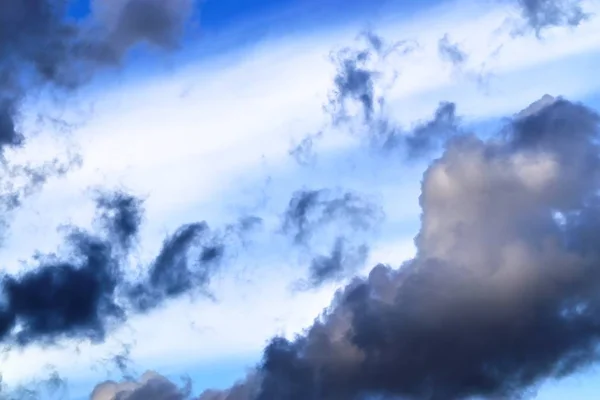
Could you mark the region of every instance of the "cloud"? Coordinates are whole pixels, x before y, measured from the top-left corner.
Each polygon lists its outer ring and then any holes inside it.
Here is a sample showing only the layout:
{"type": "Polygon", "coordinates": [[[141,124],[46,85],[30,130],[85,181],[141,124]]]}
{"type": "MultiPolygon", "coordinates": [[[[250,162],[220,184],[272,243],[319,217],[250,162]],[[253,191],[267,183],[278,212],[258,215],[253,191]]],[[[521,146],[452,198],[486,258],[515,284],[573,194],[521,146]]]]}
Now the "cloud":
{"type": "Polygon", "coordinates": [[[99,214],[98,219],[102,226],[109,234],[113,242],[119,244],[125,251],[131,248],[133,239],[137,237],[142,220],[142,200],[122,191],[112,192],[101,191],[97,194],[96,201],[99,214]]]}
{"type": "Polygon", "coordinates": [[[438,42],[438,51],[443,60],[450,63],[455,67],[459,67],[467,61],[468,55],[462,50],[458,44],[450,41],[448,34],[445,34],[438,42]]]}
{"type": "Polygon", "coordinates": [[[326,256],[321,255],[313,258],[309,268],[309,276],[307,280],[299,282],[299,288],[310,289],[317,288],[326,283],[333,282],[338,282],[344,279],[355,275],[364,264],[367,259],[369,252],[368,246],[364,244],[357,246],[353,246],[343,237],[337,237],[330,254],[326,256]]]}
{"type": "Polygon", "coordinates": [[[12,213],[20,207],[25,200],[38,193],[45,184],[52,178],[61,177],[68,173],[71,169],[81,165],[81,159],[78,155],[67,154],[66,160],[57,157],[50,161],[47,161],[37,165],[31,163],[21,164],[4,162],[0,162],[0,236],[4,236],[10,227],[10,220],[12,213]]]}
{"type": "Polygon", "coordinates": [[[167,400],[183,400],[189,398],[190,394],[190,388],[189,383],[181,388],[177,386],[169,380],[161,375],[153,371],[148,371],[142,375],[138,381],[125,381],[121,382],[107,381],[97,385],[92,392],[90,396],[90,400],[140,400],[144,399],[167,400]]]}
{"type": "MultiPolygon", "coordinates": [[[[123,320],[126,312],[116,303],[116,291],[122,277],[121,259],[114,251],[114,227],[121,227],[121,216],[131,212],[130,205],[140,206],[132,199],[119,194],[112,197],[126,200],[110,204],[106,196],[98,198],[99,217],[105,226],[109,228],[107,238],[74,228],[69,228],[66,237],[66,241],[72,252],[66,260],[54,255],[40,255],[36,257],[39,263],[37,267],[17,276],[5,275],[2,280],[3,300],[0,315],[0,340],[5,344],[14,344],[25,346],[37,342],[49,343],[59,338],[88,338],[94,341],[104,340],[108,326],[123,320]],[[115,211],[112,216],[107,213],[108,209],[115,211]]],[[[128,235],[136,235],[137,226],[129,226],[127,231],[118,230],[119,236],[115,238],[126,243],[131,239],[128,235]]],[[[139,214],[136,209],[132,214],[139,214]]]]}
{"type": "Polygon", "coordinates": [[[583,9],[582,0],[516,0],[517,3],[521,10],[521,14],[530,28],[533,29],[537,36],[540,37],[543,30],[551,27],[564,26],[578,26],[583,22],[588,19],[591,15],[583,9]]]}
{"type": "Polygon", "coordinates": [[[268,345],[256,374],[261,377],[256,394],[241,399],[291,398],[364,398],[368,396],[407,396],[411,398],[465,398],[476,396],[516,397],[546,378],[565,376],[595,361],[600,325],[596,318],[600,304],[596,294],[599,284],[598,255],[591,239],[599,227],[597,192],[600,174],[600,160],[595,143],[600,133],[600,117],[584,105],[561,99],[513,120],[497,137],[486,140],[471,135],[450,140],[442,157],[431,164],[424,176],[421,195],[422,225],[416,240],[417,256],[397,269],[382,265],[375,266],[367,278],[359,278],[337,293],[335,300],[309,330],[292,340],[276,337],[268,345]]]}
{"type": "Polygon", "coordinates": [[[0,23],[3,27],[0,37],[0,80],[2,89],[0,93],[0,150],[23,145],[26,135],[20,129],[20,115],[23,101],[38,90],[48,87],[69,92],[91,78],[99,68],[120,63],[126,52],[139,43],[147,42],[163,48],[170,48],[176,45],[182,37],[183,29],[193,9],[194,0],[179,0],[166,2],[158,0],[126,0],[94,1],[92,5],[93,13],[84,20],[74,21],[67,17],[67,3],[48,0],[37,1],[27,5],[18,0],[8,0],[3,5],[0,15],[0,23]]]}
{"type": "Polygon", "coordinates": [[[299,190],[294,193],[283,216],[282,230],[286,234],[291,235],[296,244],[307,244],[314,233],[325,225],[338,221],[348,221],[353,230],[367,230],[373,227],[383,216],[382,212],[376,204],[356,193],[350,192],[337,193],[326,189],[318,190],[299,190]]]}
{"type": "Polygon", "coordinates": [[[133,314],[146,313],[170,300],[192,292],[206,290],[215,266],[223,256],[227,246],[235,246],[233,239],[239,238],[260,223],[259,219],[248,217],[227,226],[223,233],[212,232],[205,222],[185,224],[165,241],[150,266],[142,271],[141,276],[133,277],[125,269],[132,246],[137,237],[142,219],[143,201],[121,191],[112,193],[104,191],[96,196],[97,210],[96,223],[104,229],[99,234],[73,227],[66,227],[66,241],[69,251],[65,257],[54,254],[36,255],[37,264],[20,275],[3,275],[1,286],[3,298],[0,304],[0,343],[22,347],[34,344],[52,344],[61,339],[88,339],[95,343],[103,342],[107,334],[126,321],[133,314]]]}
{"type": "Polygon", "coordinates": [[[335,53],[332,58],[337,70],[334,80],[334,87],[329,96],[329,103],[327,108],[335,123],[347,120],[349,116],[346,109],[348,102],[358,102],[360,106],[365,121],[371,121],[377,105],[383,99],[376,93],[378,83],[388,84],[394,77],[388,77],[381,68],[383,63],[392,55],[404,56],[414,51],[418,45],[412,41],[399,41],[388,45],[383,38],[370,31],[358,36],[364,39],[365,45],[358,49],[346,47],[335,53]]]}
{"type": "MultiPolygon", "coordinates": [[[[196,265],[192,263],[187,265],[183,268],[183,272],[184,270],[192,268],[193,270],[193,266],[196,265]]],[[[443,138],[441,139],[437,142],[442,144],[446,143],[446,139],[445,138],[443,138]]],[[[193,251],[198,251],[199,249],[197,248],[193,251]]],[[[150,281],[151,279],[149,278],[146,280],[150,281]]],[[[422,124],[425,125],[426,125],[426,123],[422,124]]],[[[200,271],[202,270],[200,269],[199,269],[200,271]]],[[[165,243],[167,242],[166,240],[165,243]]],[[[194,261],[196,260],[191,260],[194,261]]],[[[180,264],[183,265],[185,264],[180,264]]],[[[144,277],[142,280],[143,281],[144,277]]],[[[175,234],[174,236],[176,236],[175,234]]],[[[145,278],[147,278],[146,276],[145,278]]]]}

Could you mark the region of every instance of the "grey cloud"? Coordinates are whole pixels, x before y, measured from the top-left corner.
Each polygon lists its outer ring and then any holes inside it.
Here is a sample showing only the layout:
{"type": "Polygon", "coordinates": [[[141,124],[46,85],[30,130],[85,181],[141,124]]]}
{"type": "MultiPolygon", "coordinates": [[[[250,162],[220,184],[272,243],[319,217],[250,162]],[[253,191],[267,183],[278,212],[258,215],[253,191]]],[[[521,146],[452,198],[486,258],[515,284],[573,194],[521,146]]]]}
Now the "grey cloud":
{"type": "Polygon", "coordinates": [[[317,190],[299,190],[294,193],[283,216],[282,230],[286,234],[291,235],[296,244],[307,244],[313,234],[325,225],[335,222],[347,222],[354,230],[367,230],[373,227],[383,216],[383,212],[376,204],[360,195],[349,191],[345,192],[323,189],[317,190]]]}
{"type": "Polygon", "coordinates": [[[93,13],[85,20],[75,21],[67,17],[68,2],[51,0],[38,0],[26,3],[20,0],[5,0],[0,11],[0,87],[0,149],[22,145],[26,136],[21,129],[22,101],[42,88],[54,88],[68,93],[90,79],[100,68],[121,63],[124,55],[137,44],[147,42],[163,48],[172,48],[180,41],[186,23],[193,10],[195,2],[191,0],[175,0],[166,2],[159,0],[121,0],[93,1],[93,13]]]}
{"type": "Polygon", "coordinates": [[[380,264],[365,278],[358,278],[337,293],[332,304],[308,331],[292,340],[275,337],[266,348],[255,375],[261,377],[258,392],[237,398],[258,400],[318,398],[322,400],[383,398],[432,399],[466,399],[476,395],[491,398],[520,398],[546,378],[566,376],[598,360],[597,346],[600,339],[600,255],[594,240],[600,230],[600,201],[598,195],[600,168],[597,143],[600,133],[599,116],[583,105],[561,99],[514,119],[496,137],[486,140],[470,135],[450,138],[443,155],[431,164],[423,178],[421,199],[422,225],[416,240],[417,256],[396,269],[380,264]]]}
{"type": "Polygon", "coordinates": [[[143,269],[140,277],[129,277],[125,270],[130,253],[137,238],[143,218],[143,201],[121,191],[103,192],[95,198],[97,207],[96,223],[101,229],[95,232],[68,226],[65,239],[69,250],[62,254],[37,254],[26,272],[19,274],[1,274],[0,287],[3,296],[0,302],[0,345],[11,346],[50,345],[61,339],[86,339],[95,343],[102,342],[113,329],[126,322],[129,316],[136,313],[147,313],[173,299],[195,292],[209,294],[207,290],[212,274],[225,255],[238,245],[241,237],[250,232],[260,221],[253,217],[243,218],[221,230],[211,230],[206,222],[185,224],[165,240],[153,261],[143,269]]]}
{"type": "Polygon", "coordinates": [[[360,104],[365,123],[371,121],[378,105],[383,99],[377,96],[375,90],[383,75],[372,63],[378,58],[384,60],[393,53],[403,55],[414,51],[416,44],[410,41],[404,41],[388,44],[379,36],[371,32],[367,32],[360,36],[365,39],[367,45],[359,49],[346,47],[333,55],[332,60],[336,66],[337,71],[334,81],[334,87],[329,97],[328,111],[331,115],[335,125],[347,120],[346,105],[348,101],[356,102],[360,104]]]}
{"type": "Polygon", "coordinates": [[[561,26],[578,26],[590,17],[590,14],[585,11],[580,0],[515,0],[521,11],[523,17],[531,29],[540,37],[543,30],[547,28],[561,26]]]}
{"type": "Polygon", "coordinates": [[[338,282],[346,278],[353,276],[357,273],[359,268],[363,266],[367,259],[369,250],[368,246],[364,244],[355,246],[343,237],[338,237],[335,242],[329,255],[320,255],[313,258],[309,268],[309,277],[304,281],[299,282],[299,287],[305,289],[310,289],[317,288],[326,283],[334,282],[338,282]]]}
{"type": "Polygon", "coordinates": [[[386,151],[398,151],[408,160],[420,158],[428,155],[432,152],[441,148],[450,138],[459,136],[463,133],[460,127],[461,120],[456,111],[456,105],[451,102],[440,102],[431,119],[419,122],[409,129],[403,129],[387,119],[382,119],[370,129],[371,140],[380,148],[386,151]]]}
{"type": "Polygon", "coordinates": [[[173,0],[169,1],[155,0],[93,0],[92,6],[95,23],[100,25],[100,29],[105,32],[104,43],[100,43],[118,59],[129,49],[136,44],[142,42],[147,42],[166,49],[177,47],[183,35],[186,23],[194,12],[194,7],[198,3],[194,0],[173,0]]]}
{"type": "Polygon", "coordinates": [[[188,381],[183,387],[179,387],[163,376],[153,371],[148,371],[142,375],[138,381],[125,381],[121,382],[107,381],[97,385],[92,392],[90,396],[90,400],[183,400],[190,398],[191,388],[188,381]]]}

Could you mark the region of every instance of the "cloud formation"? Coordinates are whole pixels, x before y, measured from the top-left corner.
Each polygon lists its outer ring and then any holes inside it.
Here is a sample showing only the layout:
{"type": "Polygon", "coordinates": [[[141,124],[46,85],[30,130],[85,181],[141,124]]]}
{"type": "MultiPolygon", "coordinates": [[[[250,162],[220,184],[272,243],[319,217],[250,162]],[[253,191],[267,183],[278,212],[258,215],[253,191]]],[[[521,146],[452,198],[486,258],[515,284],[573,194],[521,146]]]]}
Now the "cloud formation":
{"type": "Polygon", "coordinates": [[[184,400],[190,397],[191,388],[189,382],[181,388],[177,386],[169,380],[161,375],[153,371],[148,371],[142,375],[138,381],[125,381],[121,382],[107,381],[97,385],[92,392],[90,396],[90,400],[144,400],[148,399],[165,400],[184,400]]]}
{"type": "Polygon", "coordinates": [[[527,24],[535,33],[539,38],[544,29],[561,26],[567,26],[576,27],[589,18],[590,14],[585,11],[580,0],[515,0],[520,9],[521,13],[527,24]]]}
{"type": "Polygon", "coordinates": [[[162,48],[174,48],[181,39],[186,22],[193,11],[195,2],[191,0],[176,0],[167,2],[160,0],[128,0],[92,1],[92,14],[83,20],[74,20],[68,17],[68,2],[60,0],[38,0],[26,2],[19,0],[5,0],[0,11],[0,104],[0,149],[23,145],[26,135],[21,129],[22,102],[30,95],[35,95],[38,90],[48,88],[70,91],[89,80],[100,68],[119,64],[127,52],[139,43],[149,43],[162,48]]]}
{"type": "Polygon", "coordinates": [[[102,228],[98,233],[72,227],[68,227],[66,237],[67,253],[63,255],[51,254],[35,256],[36,264],[23,273],[16,275],[3,274],[0,288],[3,296],[0,305],[0,344],[6,345],[27,346],[33,344],[52,344],[61,339],[87,339],[95,343],[102,342],[110,331],[127,321],[128,316],[137,313],[146,313],[175,298],[195,292],[206,293],[214,269],[227,250],[236,246],[234,239],[239,238],[259,223],[258,219],[248,217],[228,226],[221,232],[211,230],[206,222],[185,224],[165,240],[151,264],[135,277],[127,271],[128,257],[137,237],[143,217],[143,201],[127,193],[103,191],[96,196],[97,211],[96,224],[102,228]]]}
{"type": "Polygon", "coordinates": [[[314,258],[311,263],[309,269],[309,276],[306,281],[300,283],[306,288],[317,288],[326,283],[333,282],[338,282],[346,278],[354,276],[367,260],[369,249],[366,244],[355,246],[348,240],[341,236],[335,240],[332,250],[329,255],[320,255],[314,258]]]}
{"type": "MultiPolygon", "coordinates": [[[[247,379],[224,391],[206,391],[200,399],[334,399],[406,396],[410,398],[466,398],[472,395],[517,396],[547,377],[566,375],[596,360],[595,347],[600,333],[597,266],[599,257],[593,238],[598,229],[598,115],[583,105],[548,96],[518,115],[494,138],[485,140],[461,131],[454,103],[441,102],[432,119],[405,131],[377,112],[376,104],[382,104],[372,84],[378,74],[364,64],[372,54],[387,54],[379,36],[365,35],[372,50],[341,59],[333,103],[339,105],[348,100],[360,103],[367,132],[390,148],[402,148],[410,158],[444,147],[444,154],[427,169],[421,190],[422,226],[416,239],[417,257],[398,268],[378,264],[366,278],[358,278],[338,292],[330,308],[308,330],[293,340],[275,337],[265,349],[263,360],[247,379]]],[[[121,192],[97,197],[99,234],[72,228],[66,238],[73,251],[66,259],[52,254],[38,258],[39,265],[20,276],[5,275],[2,282],[3,300],[0,304],[0,342],[19,345],[45,344],[61,338],[84,338],[99,341],[117,324],[125,321],[129,313],[145,313],[193,290],[204,290],[225,251],[227,234],[245,232],[256,220],[243,220],[216,233],[204,221],[185,224],[165,240],[155,259],[137,280],[124,277],[125,256],[135,242],[142,219],[142,201],[121,192]]],[[[169,48],[188,14],[186,2],[174,2],[164,10],[157,1],[146,11],[139,1],[105,3],[97,15],[105,32],[80,62],[114,62],[136,43],[146,41],[169,48]]],[[[318,227],[337,218],[347,218],[355,230],[373,225],[373,208],[351,192],[338,197],[321,190],[296,192],[285,215],[284,229],[299,244],[306,243],[318,227]]],[[[134,382],[101,384],[94,392],[93,399],[179,399],[191,394],[154,373],[134,382]]],[[[309,284],[316,286],[354,270],[366,258],[366,246],[349,251],[343,237],[338,237],[330,255],[315,258],[310,267],[309,284]]],[[[527,2],[525,10],[542,6],[527,2]]],[[[67,87],[74,82],[56,82],[67,87]]]]}
{"type": "Polygon", "coordinates": [[[263,359],[253,376],[259,376],[259,383],[240,383],[238,387],[251,385],[257,391],[234,396],[233,391],[205,394],[201,399],[288,399],[392,398],[403,396],[408,398],[459,399],[477,395],[515,398],[546,378],[565,376],[597,360],[596,348],[600,337],[599,256],[593,239],[600,226],[598,192],[600,164],[597,142],[600,131],[600,117],[584,105],[559,98],[540,108],[535,106],[517,117],[496,136],[486,141],[470,134],[449,139],[444,154],[430,166],[424,176],[421,195],[422,225],[415,242],[418,256],[396,269],[380,264],[365,278],[358,278],[337,293],[334,301],[312,327],[295,339],[274,338],[265,349],[263,359]]]}
{"type": "Polygon", "coordinates": [[[307,244],[314,234],[328,224],[336,222],[347,222],[355,230],[369,230],[384,216],[382,210],[374,203],[360,194],[349,191],[343,192],[325,189],[318,190],[299,190],[294,193],[283,215],[282,229],[284,233],[291,236],[296,244],[307,244]]]}

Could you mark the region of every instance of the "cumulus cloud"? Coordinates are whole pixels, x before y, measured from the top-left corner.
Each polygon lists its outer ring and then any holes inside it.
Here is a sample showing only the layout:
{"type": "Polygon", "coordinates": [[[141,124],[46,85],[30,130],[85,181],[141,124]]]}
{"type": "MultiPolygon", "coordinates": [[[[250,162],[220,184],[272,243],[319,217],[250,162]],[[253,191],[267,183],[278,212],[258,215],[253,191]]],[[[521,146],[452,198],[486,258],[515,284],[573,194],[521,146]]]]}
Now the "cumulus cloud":
{"type": "MultiPolygon", "coordinates": [[[[546,378],[565,376],[598,359],[596,350],[600,333],[598,253],[593,238],[598,229],[600,160],[597,145],[600,117],[583,105],[560,98],[541,107],[533,107],[510,122],[497,136],[488,140],[466,135],[450,139],[442,156],[432,164],[424,175],[421,194],[422,224],[416,240],[417,256],[398,268],[378,264],[366,278],[358,278],[337,293],[334,301],[312,327],[295,339],[274,338],[265,349],[263,359],[253,376],[260,376],[255,392],[232,398],[231,391],[221,392],[222,399],[327,399],[385,397],[430,398],[468,398],[472,395],[515,398],[546,378]]],[[[210,399],[214,392],[200,398],[210,399]]]]}
{"type": "Polygon", "coordinates": [[[179,387],[163,376],[153,371],[148,371],[142,375],[138,381],[125,381],[121,382],[107,381],[99,384],[95,387],[90,396],[90,400],[141,400],[145,399],[162,400],[183,400],[189,398],[191,389],[188,381],[183,387],[179,387]]]}
{"type": "MultiPolygon", "coordinates": [[[[388,47],[378,35],[364,34],[367,50],[344,50],[337,55],[338,71],[329,106],[336,125],[347,118],[347,103],[358,104],[365,134],[386,149],[402,149],[406,158],[419,157],[437,148],[444,151],[428,168],[422,180],[420,232],[415,239],[417,256],[400,266],[376,265],[366,277],[357,277],[337,292],[333,301],[313,325],[293,339],[274,337],[264,349],[262,361],[241,381],[226,390],[209,390],[200,395],[201,400],[343,399],[400,398],[465,399],[475,395],[516,398],[548,377],[562,377],[596,361],[600,333],[599,260],[595,238],[600,227],[600,155],[598,147],[600,117],[585,105],[547,95],[517,115],[496,135],[486,140],[462,130],[454,102],[441,102],[431,119],[404,130],[387,117],[374,83],[382,75],[369,64],[375,58],[410,51],[414,46],[404,41],[388,47]]],[[[251,217],[215,231],[204,221],[186,223],[165,239],[154,260],[136,277],[125,276],[124,267],[143,220],[142,201],[123,192],[97,195],[97,233],[71,227],[65,240],[72,250],[65,258],[54,254],[37,257],[37,265],[20,275],[3,275],[0,308],[0,342],[12,345],[48,344],[63,338],[103,340],[109,331],[133,313],[146,313],[186,293],[205,289],[229,246],[228,238],[241,236],[261,221],[251,217]]],[[[90,26],[69,25],[41,5],[35,18],[56,50],[37,49],[12,55],[18,65],[30,66],[37,81],[68,88],[78,84],[68,72],[89,64],[116,63],[134,44],[146,41],[165,48],[174,46],[191,11],[190,1],[126,0],[94,4],[90,26]],[[102,32],[92,42],[88,32],[102,32]]],[[[283,230],[296,244],[305,245],[324,225],[342,219],[354,230],[369,230],[379,218],[378,208],[355,193],[336,193],[326,190],[302,190],[295,193],[283,217],[283,230]]],[[[138,399],[182,399],[191,397],[191,387],[180,387],[151,371],[137,381],[103,382],[91,394],[93,400],[138,399]]],[[[316,256],[310,265],[308,283],[312,287],[351,276],[367,257],[367,246],[350,247],[343,236],[338,235],[329,255],[316,256]]],[[[579,2],[519,1],[525,17],[536,32],[547,26],[580,24],[579,2]]],[[[17,108],[27,88],[13,78],[13,64],[7,67],[7,103],[0,110],[3,145],[20,146],[24,137],[16,130],[17,108]]],[[[16,42],[42,41],[39,31],[14,27],[16,42]]],[[[464,61],[448,41],[438,49],[454,63],[464,61]]],[[[17,3],[5,9],[25,18],[17,3]]]]}

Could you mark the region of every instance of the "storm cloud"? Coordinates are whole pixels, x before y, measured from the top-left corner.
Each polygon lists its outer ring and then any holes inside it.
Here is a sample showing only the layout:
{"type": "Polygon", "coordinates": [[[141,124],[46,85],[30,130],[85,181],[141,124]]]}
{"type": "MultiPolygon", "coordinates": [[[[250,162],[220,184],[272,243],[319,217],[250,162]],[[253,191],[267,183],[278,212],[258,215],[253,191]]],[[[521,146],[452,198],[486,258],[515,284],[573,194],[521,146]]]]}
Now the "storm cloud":
{"type": "Polygon", "coordinates": [[[337,293],[333,303],[312,327],[292,341],[278,336],[269,343],[255,375],[261,378],[255,392],[233,397],[233,392],[207,393],[201,399],[346,399],[397,398],[464,399],[474,396],[516,398],[547,378],[567,375],[598,359],[597,347],[600,336],[600,254],[594,240],[600,230],[600,202],[598,198],[600,159],[597,144],[600,133],[600,117],[584,105],[559,98],[543,107],[533,107],[515,118],[495,137],[485,140],[469,134],[450,139],[442,156],[433,162],[424,175],[420,203],[422,208],[421,229],[415,240],[418,255],[398,268],[378,264],[366,278],[358,278],[337,293]]]}

